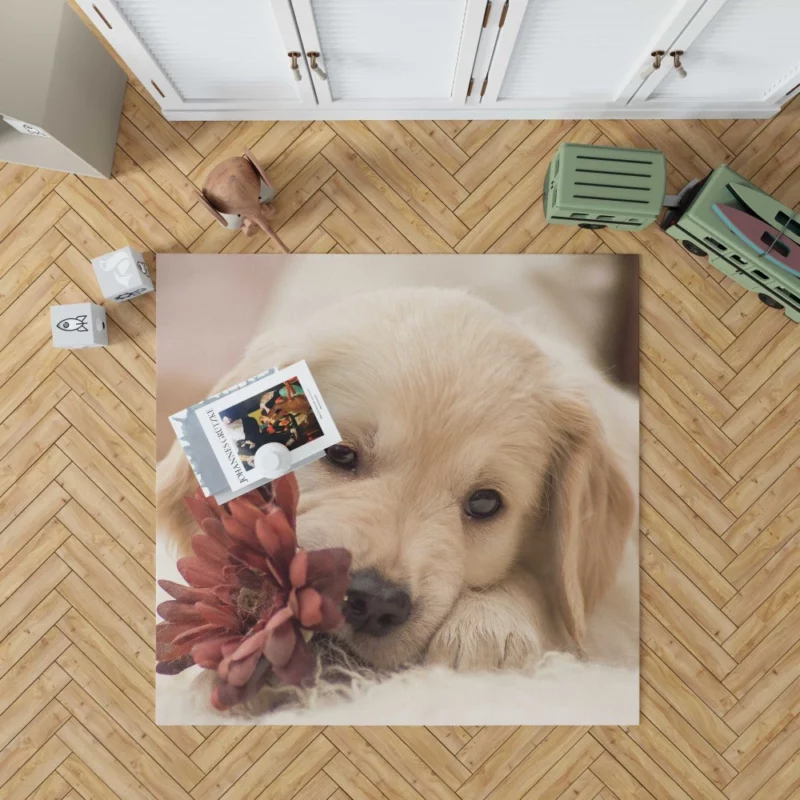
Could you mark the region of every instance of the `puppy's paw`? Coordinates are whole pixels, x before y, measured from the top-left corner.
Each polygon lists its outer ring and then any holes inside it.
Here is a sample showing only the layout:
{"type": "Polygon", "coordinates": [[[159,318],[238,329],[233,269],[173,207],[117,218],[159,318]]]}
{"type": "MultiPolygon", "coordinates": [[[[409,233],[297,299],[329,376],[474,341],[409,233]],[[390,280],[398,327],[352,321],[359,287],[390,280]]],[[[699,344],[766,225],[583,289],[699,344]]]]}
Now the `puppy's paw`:
{"type": "Polygon", "coordinates": [[[431,640],[426,656],[425,664],[441,664],[460,670],[522,669],[533,666],[541,657],[543,650],[541,637],[535,626],[506,593],[490,591],[483,592],[469,590],[460,597],[451,613],[431,640]]]}

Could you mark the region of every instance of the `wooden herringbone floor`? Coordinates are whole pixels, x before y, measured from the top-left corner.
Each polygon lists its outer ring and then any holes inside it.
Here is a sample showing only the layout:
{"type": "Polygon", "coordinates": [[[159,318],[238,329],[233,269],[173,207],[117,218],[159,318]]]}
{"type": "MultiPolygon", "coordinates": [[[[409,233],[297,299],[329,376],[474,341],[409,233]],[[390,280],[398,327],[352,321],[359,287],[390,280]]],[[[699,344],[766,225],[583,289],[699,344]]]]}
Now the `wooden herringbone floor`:
{"type": "Polygon", "coordinates": [[[668,154],[672,190],[724,161],[793,207],[800,202],[800,100],[773,121],[505,122],[167,123],[135,82],[128,88],[112,181],[91,180],[12,165],[0,168],[0,793],[5,798],[277,799],[516,800],[520,798],[714,798],[779,800],[800,795],[800,330],[653,228],[636,235],[545,226],[540,198],[544,168],[560,140],[657,147],[668,154]],[[196,203],[194,189],[218,160],[250,146],[279,187],[277,228],[296,252],[633,252],[641,254],[642,582],[642,716],[640,726],[625,729],[549,728],[158,728],[153,724],[154,296],[108,307],[111,347],[71,352],[51,348],[48,305],[100,297],[87,258],[129,243],[147,252],[273,251],[262,235],[250,240],[226,232],[196,203]]]}

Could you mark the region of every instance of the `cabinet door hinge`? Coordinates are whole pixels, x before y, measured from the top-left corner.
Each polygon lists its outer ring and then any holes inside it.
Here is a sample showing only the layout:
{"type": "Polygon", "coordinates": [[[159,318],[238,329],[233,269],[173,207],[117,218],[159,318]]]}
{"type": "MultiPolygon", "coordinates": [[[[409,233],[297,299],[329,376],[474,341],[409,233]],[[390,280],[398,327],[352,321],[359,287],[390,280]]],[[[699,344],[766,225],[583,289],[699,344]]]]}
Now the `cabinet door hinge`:
{"type": "Polygon", "coordinates": [[[467,97],[471,96],[472,91],[474,84],[474,78],[471,77],[469,81],[468,88],[466,95],[467,97]]]}
{"type": "Polygon", "coordinates": [[[487,5],[486,3],[485,11],[482,23],[482,27],[485,28],[487,27],[488,20],[491,10],[492,4],[491,0],[487,0],[487,5]]]}
{"type": "Polygon", "coordinates": [[[488,75],[484,80],[482,86],[480,94],[481,97],[483,97],[486,91],[488,83],[488,75]]]}
{"type": "Polygon", "coordinates": [[[509,6],[509,0],[506,0],[502,10],[500,19],[498,27],[501,28],[503,27],[505,22],[509,6]]]}

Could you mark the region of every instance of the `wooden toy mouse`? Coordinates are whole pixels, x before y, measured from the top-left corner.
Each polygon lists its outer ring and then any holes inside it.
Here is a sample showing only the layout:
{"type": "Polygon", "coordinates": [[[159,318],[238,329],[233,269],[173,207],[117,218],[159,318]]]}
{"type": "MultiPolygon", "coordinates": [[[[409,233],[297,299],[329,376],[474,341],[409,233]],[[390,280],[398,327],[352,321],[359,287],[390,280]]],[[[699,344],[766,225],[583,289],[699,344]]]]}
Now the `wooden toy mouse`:
{"type": "Polygon", "coordinates": [[[289,253],[288,249],[272,227],[269,221],[276,212],[269,204],[276,194],[266,174],[250,151],[246,149],[244,155],[227,159],[216,166],[208,176],[200,198],[211,213],[223,226],[231,229],[242,228],[246,236],[252,236],[259,227],[273,238],[283,253],[289,253]]]}

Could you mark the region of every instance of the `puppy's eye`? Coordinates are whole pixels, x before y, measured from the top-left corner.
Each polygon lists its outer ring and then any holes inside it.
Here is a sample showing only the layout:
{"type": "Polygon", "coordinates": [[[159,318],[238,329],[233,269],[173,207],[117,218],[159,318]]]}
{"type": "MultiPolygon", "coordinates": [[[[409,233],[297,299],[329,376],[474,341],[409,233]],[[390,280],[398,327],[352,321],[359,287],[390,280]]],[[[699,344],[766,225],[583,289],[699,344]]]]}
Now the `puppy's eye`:
{"type": "Polygon", "coordinates": [[[467,499],[464,508],[466,514],[471,517],[480,519],[490,517],[497,513],[502,505],[502,499],[500,495],[497,491],[490,489],[483,489],[475,492],[467,499]]]}
{"type": "Polygon", "coordinates": [[[354,469],[358,460],[357,452],[352,448],[342,444],[334,445],[326,449],[326,455],[329,462],[338,467],[346,469],[354,469]]]}

